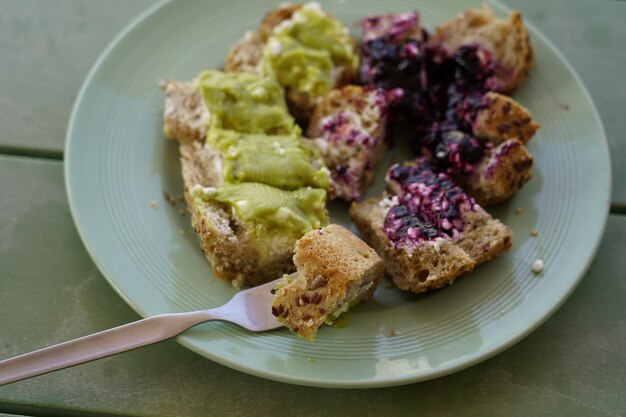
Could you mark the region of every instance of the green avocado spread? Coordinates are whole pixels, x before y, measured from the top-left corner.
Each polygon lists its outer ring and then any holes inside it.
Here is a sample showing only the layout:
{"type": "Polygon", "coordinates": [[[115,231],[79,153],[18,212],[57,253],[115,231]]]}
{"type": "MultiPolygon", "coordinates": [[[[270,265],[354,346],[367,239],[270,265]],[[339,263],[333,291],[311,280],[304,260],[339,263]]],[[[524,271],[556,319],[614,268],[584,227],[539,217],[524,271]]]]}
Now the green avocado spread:
{"type": "Polygon", "coordinates": [[[330,186],[330,175],[317,149],[312,146],[308,140],[292,136],[286,136],[238,133],[231,131],[212,130],[208,135],[208,143],[215,147],[222,155],[222,170],[224,182],[230,183],[253,182],[267,184],[285,190],[292,190],[307,186],[326,189],[330,186]]]}
{"type": "Polygon", "coordinates": [[[249,73],[227,73],[215,70],[206,70],[199,75],[196,82],[201,90],[209,112],[209,129],[229,129],[244,133],[257,133],[291,135],[300,135],[301,131],[287,110],[283,90],[279,84],[271,78],[249,73]]]}
{"type": "Polygon", "coordinates": [[[264,47],[263,54],[263,72],[277,80],[280,85],[287,87],[293,87],[314,97],[322,96],[330,90],[333,68],[339,66],[346,66],[352,72],[356,71],[358,64],[358,56],[355,52],[354,42],[348,34],[347,28],[340,22],[321,10],[317,3],[307,3],[295,12],[291,18],[281,23],[275,28],[264,47]]]}
{"type": "Polygon", "coordinates": [[[203,189],[198,192],[200,198],[218,201],[230,206],[239,220],[246,224],[250,233],[259,234],[279,230],[283,233],[298,238],[309,231],[323,226],[328,223],[328,216],[325,207],[326,193],[323,189],[307,187],[289,191],[282,190],[265,184],[248,182],[237,184],[225,184],[218,189],[203,189]]]}

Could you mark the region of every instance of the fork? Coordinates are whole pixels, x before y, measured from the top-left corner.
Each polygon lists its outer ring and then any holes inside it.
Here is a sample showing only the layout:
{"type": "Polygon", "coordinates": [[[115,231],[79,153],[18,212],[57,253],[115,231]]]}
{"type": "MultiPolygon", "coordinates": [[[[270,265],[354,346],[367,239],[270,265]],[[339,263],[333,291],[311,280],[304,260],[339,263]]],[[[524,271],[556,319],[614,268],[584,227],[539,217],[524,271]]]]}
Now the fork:
{"type": "Polygon", "coordinates": [[[32,377],[99,359],[169,339],[196,325],[210,321],[223,321],[233,323],[253,332],[272,330],[281,326],[271,312],[272,291],[279,279],[259,286],[239,292],[226,304],[212,309],[190,312],[163,314],[147,318],[89,335],[0,361],[0,386],[32,377]]]}

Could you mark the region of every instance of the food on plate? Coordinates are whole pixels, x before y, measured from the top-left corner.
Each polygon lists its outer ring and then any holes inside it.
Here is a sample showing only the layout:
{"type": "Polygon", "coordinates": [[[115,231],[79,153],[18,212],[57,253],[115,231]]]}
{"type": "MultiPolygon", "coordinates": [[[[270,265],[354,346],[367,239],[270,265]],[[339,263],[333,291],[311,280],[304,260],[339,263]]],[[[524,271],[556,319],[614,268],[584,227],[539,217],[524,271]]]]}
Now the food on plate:
{"type": "Polygon", "coordinates": [[[232,281],[235,286],[261,284],[298,269],[297,277],[285,276],[275,294],[273,313],[293,332],[312,341],[323,322],[330,323],[354,304],[371,296],[386,266],[398,288],[419,293],[451,283],[458,277],[507,250],[512,246],[512,231],[481,207],[507,200],[529,180],[534,159],[525,146],[540,127],[527,109],[506,94],[521,86],[532,63],[532,51],[518,11],[501,20],[488,9],[468,9],[430,33],[422,27],[417,11],[364,17],[359,48],[345,25],[314,3],[283,5],[267,13],[256,30],[245,34],[226,56],[225,72],[207,69],[191,82],[168,81],[162,84],[165,90],[164,134],[179,141],[186,200],[202,247],[217,276],[232,281]],[[358,202],[373,180],[374,169],[388,147],[388,125],[404,127],[417,158],[391,167],[386,174],[387,190],[377,198],[358,202]],[[335,197],[354,202],[349,214],[372,248],[340,226],[330,225],[325,203],[335,197]]]}
{"type": "Polygon", "coordinates": [[[380,254],[396,286],[401,289],[419,293],[451,284],[458,277],[510,248],[512,244],[512,233],[510,228],[493,218],[445,174],[434,171],[431,162],[423,157],[413,162],[392,166],[387,174],[388,191],[382,196],[354,204],[350,210],[350,215],[367,242],[380,254]]]}
{"type": "Polygon", "coordinates": [[[358,200],[373,180],[374,169],[387,147],[386,136],[386,126],[390,103],[395,99],[394,91],[388,92],[384,90],[353,85],[349,85],[338,89],[331,90],[316,106],[307,131],[307,136],[312,139],[322,154],[331,173],[332,183],[330,191],[331,198],[336,196],[349,201],[358,200]]]}
{"type": "Polygon", "coordinates": [[[163,122],[163,132],[165,137],[179,141],[181,143],[189,143],[195,141],[200,141],[205,138],[208,127],[209,114],[200,89],[193,83],[186,83],[169,80],[160,83],[166,94],[164,107],[163,122]]]}
{"type": "Polygon", "coordinates": [[[273,79],[249,73],[226,73],[215,70],[203,71],[192,83],[183,83],[175,81],[165,81],[162,85],[166,93],[164,116],[164,136],[186,143],[195,140],[204,140],[209,129],[219,129],[232,130],[245,133],[256,133],[292,135],[299,135],[301,131],[287,110],[282,89],[273,79]]]}
{"type": "MultiPolygon", "coordinates": [[[[491,16],[487,26],[498,27],[499,42],[487,42],[492,40],[484,31],[468,32],[468,42],[444,42],[442,36],[436,40],[421,28],[417,13],[372,16],[362,20],[363,42],[362,48],[363,56],[360,72],[362,81],[372,86],[401,92],[401,98],[391,112],[401,116],[412,131],[412,145],[416,151],[433,159],[435,169],[450,175],[482,204],[492,204],[504,201],[516,192],[531,177],[532,157],[523,145],[534,135],[539,126],[526,109],[511,98],[499,93],[510,89],[505,84],[502,59],[502,45],[516,44],[519,32],[511,32],[508,39],[501,26],[506,24],[494,17],[489,10],[469,11],[465,15],[491,16]],[[484,36],[488,39],[483,43],[480,36],[484,36]]],[[[518,53],[523,55],[530,50],[526,42],[527,48],[518,53]]],[[[523,80],[521,75],[516,78],[519,85],[523,80]]],[[[514,55],[519,52],[511,50],[509,54],[514,55]]],[[[510,18],[517,22],[518,16],[510,18]]]]}
{"type": "Polygon", "coordinates": [[[328,215],[325,208],[326,194],[325,189],[305,187],[294,190],[285,190],[258,183],[224,184],[221,169],[216,162],[221,157],[207,145],[195,142],[180,146],[183,179],[185,187],[185,197],[191,216],[191,222],[200,240],[201,246],[217,277],[229,280],[237,287],[262,284],[294,270],[291,258],[294,243],[303,234],[328,223],[328,215]]]}
{"type": "Polygon", "coordinates": [[[167,82],[164,121],[164,132],[181,143],[180,148],[185,195],[193,226],[199,237],[201,245],[217,276],[229,280],[236,286],[261,284],[294,270],[291,255],[295,241],[309,231],[328,224],[328,214],[325,207],[330,180],[330,174],[320,154],[310,141],[300,137],[301,130],[287,111],[282,89],[273,79],[250,73],[225,73],[210,69],[202,73],[191,83],[167,82]]]}
{"type": "Polygon", "coordinates": [[[358,56],[354,40],[350,37],[347,27],[341,22],[323,10],[317,2],[312,2],[302,5],[285,5],[268,13],[259,26],[257,33],[249,33],[230,50],[225,66],[228,71],[253,71],[272,77],[284,88],[290,112],[301,122],[307,123],[318,100],[333,88],[345,85],[355,79],[358,66],[358,56]]]}
{"type": "Polygon", "coordinates": [[[323,228],[309,232],[297,241],[293,258],[297,271],[295,278],[289,275],[283,277],[276,289],[272,305],[272,312],[278,320],[299,336],[309,340],[314,340],[318,330],[324,323],[330,324],[350,308],[362,301],[370,298],[384,273],[383,261],[372,248],[342,226],[331,224],[323,228]]]}
{"type": "Polygon", "coordinates": [[[511,92],[523,83],[533,62],[533,54],[528,34],[525,28],[519,11],[512,11],[505,20],[497,18],[489,7],[485,6],[481,9],[468,9],[460,13],[456,17],[437,27],[430,41],[432,43],[439,43],[450,50],[454,50],[467,45],[478,45],[491,54],[495,67],[495,77],[500,86],[500,91],[511,92]]]}
{"type": "Polygon", "coordinates": [[[217,129],[211,131],[207,138],[207,143],[211,150],[219,154],[219,163],[222,169],[222,178],[225,183],[255,182],[273,186],[285,190],[291,190],[303,187],[310,187],[326,189],[330,186],[330,174],[319,152],[309,140],[294,136],[253,134],[241,133],[217,129]]]}
{"type": "Polygon", "coordinates": [[[489,141],[494,145],[498,145],[510,138],[516,139],[525,145],[534,135],[540,126],[537,122],[533,120],[530,112],[510,97],[496,92],[489,92],[484,95],[484,105],[479,108],[473,120],[470,120],[472,127],[472,131],[476,136],[489,141]]]}

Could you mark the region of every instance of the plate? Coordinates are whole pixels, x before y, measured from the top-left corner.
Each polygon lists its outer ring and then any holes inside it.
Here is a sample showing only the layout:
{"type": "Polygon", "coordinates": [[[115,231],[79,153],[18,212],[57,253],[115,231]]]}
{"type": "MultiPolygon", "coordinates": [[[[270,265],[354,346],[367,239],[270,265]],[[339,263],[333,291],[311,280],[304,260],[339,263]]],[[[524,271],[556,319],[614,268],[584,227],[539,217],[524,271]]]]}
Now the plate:
{"type": "MultiPolygon", "coordinates": [[[[607,217],[610,193],[609,150],[598,114],[582,83],[566,60],[546,38],[528,23],[537,63],[515,98],[530,109],[542,126],[528,147],[536,159],[532,180],[509,202],[491,211],[514,230],[514,249],[458,281],[454,286],[419,297],[381,285],[374,299],[352,310],[346,328],[322,328],[315,344],[296,338],[284,329],[261,334],[251,334],[231,324],[215,323],[198,326],[178,338],[181,344],[217,362],[254,375],[290,383],[329,387],[377,387],[403,384],[442,376],[485,360],[517,342],[550,316],[575,288],[595,254],[607,217]],[[530,271],[534,259],[544,259],[545,269],[537,276],[530,271]],[[530,237],[530,230],[538,230],[538,237],[530,237]]],[[[247,30],[255,29],[264,12],[276,6],[271,1],[195,1],[158,3],[133,21],[102,54],[89,74],[76,101],[66,138],[65,175],[70,206],[77,228],[91,256],[111,285],[143,317],[159,314],[209,308],[223,304],[236,293],[230,284],[215,279],[189,224],[189,217],[165,202],[162,193],[182,194],[177,145],[162,136],[163,93],[156,83],[163,79],[191,80],[202,69],[221,67],[229,47],[247,30]]],[[[355,2],[346,0],[322,4],[357,33],[357,22],[364,15],[418,9],[427,28],[444,21],[471,4],[465,1],[401,0],[355,2]]],[[[373,193],[379,192],[381,175],[392,159],[407,159],[410,155],[399,148],[384,158],[373,193]]],[[[332,220],[349,226],[346,203],[331,205],[332,220]]],[[[506,13],[503,5],[491,4],[498,14],[506,13]]]]}

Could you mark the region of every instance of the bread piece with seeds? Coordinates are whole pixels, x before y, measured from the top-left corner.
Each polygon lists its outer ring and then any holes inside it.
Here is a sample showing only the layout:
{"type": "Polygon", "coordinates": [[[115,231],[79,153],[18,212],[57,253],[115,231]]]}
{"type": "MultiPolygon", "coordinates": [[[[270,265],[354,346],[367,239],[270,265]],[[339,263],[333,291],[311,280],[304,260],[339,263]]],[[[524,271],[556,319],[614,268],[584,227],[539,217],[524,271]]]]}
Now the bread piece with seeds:
{"type": "Polygon", "coordinates": [[[355,204],[350,209],[351,217],[366,240],[383,258],[387,270],[392,276],[394,283],[401,289],[419,293],[450,284],[458,277],[471,270],[477,265],[491,259],[512,246],[512,231],[499,221],[494,219],[459,188],[455,186],[446,174],[435,174],[423,160],[391,168],[387,177],[389,191],[386,195],[355,204]]]}
{"type": "Polygon", "coordinates": [[[318,329],[325,323],[331,323],[340,315],[356,304],[371,297],[384,273],[383,261],[372,248],[342,226],[332,224],[320,229],[309,232],[296,242],[293,260],[297,268],[296,278],[285,276],[276,289],[271,310],[278,320],[299,336],[312,341],[316,336],[318,329]]]}
{"type": "Polygon", "coordinates": [[[331,90],[316,107],[307,131],[307,136],[312,139],[324,157],[325,162],[331,173],[332,182],[329,194],[331,198],[337,197],[349,201],[358,200],[373,180],[374,169],[387,147],[387,143],[385,139],[388,108],[393,99],[392,94],[381,89],[372,89],[359,86],[350,85],[339,89],[331,90]]]}
{"type": "Polygon", "coordinates": [[[262,50],[270,35],[273,29],[284,20],[290,19],[294,12],[303,6],[300,4],[284,4],[266,13],[257,30],[246,32],[243,38],[236,43],[230,50],[226,58],[225,65],[225,70],[235,72],[261,72],[261,63],[263,55],[262,50]]]}
{"type": "Polygon", "coordinates": [[[303,4],[285,4],[267,13],[258,28],[256,32],[247,34],[232,47],[227,57],[225,67],[227,71],[246,72],[257,72],[275,77],[285,89],[285,95],[290,112],[301,124],[307,124],[315,106],[323,94],[328,90],[346,85],[356,78],[357,65],[356,44],[347,34],[347,28],[322,9],[316,1],[303,4]],[[302,31],[301,28],[318,20],[320,15],[333,23],[323,26],[327,29],[318,33],[302,31]],[[340,56],[347,50],[352,58],[340,56]],[[299,25],[300,29],[291,34],[291,29],[299,25]],[[334,30],[332,37],[324,31],[334,30]],[[341,30],[332,29],[336,24],[341,30]],[[332,48],[325,43],[333,43],[332,48]]]}
{"type": "Polygon", "coordinates": [[[188,143],[201,140],[206,136],[209,122],[209,112],[200,90],[192,83],[184,83],[170,80],[159,83],[166,93],[164,108],[163,123],[163,131],[165,136],[170,139],[175,139],[182,143],[188,143]]]}
{"type": "Polygon", "coordinates": [[[199,238],[201,246],[217,277],[231,281],[236,288],[245,285],[259,285],[296,270],[291,259],[295,239],[282,233],[267,233],[252,236],[245,224],[239,221],[228,205],[202,197],[204,192],[220,187],[222,175],[219,160],[220,156],[206,144],[193,142],[180,145],[182,171],[186,201],[191,217],[191,222],[199,238]]]}
{"type": "Polygon", "coordinates": [[[487,92],[484,97],[486,103],[484,107],[477,112],[475,118],[472,128],[475,135],[485,139],[496,145],[498,145],[507,140],[513,138],[519,140],[522,144],[526,144],[534,135],[540,126],[537,122],[533,120],[530,112],[516,101],[510,97],[494,92],[487,92]]]}
{"type": "Polygon", "coordinates": [[[453,177],[462,185],[466,192],[476,199],[480,205],[490,205],[504,202],[519,190],[531,177],[532,173],[533,157],[518,139],[509,139],[495,147],[488,149],[472,174],[468,175],[458,175],[453,177]]]}
{"type": "Polygon", "coordinates": [[[393,247],[384,232],[384,223],[390,201],[383,197],[377,197],[354,204],[350,209],[350,216],[367,243],[375,249],[384,260],[387,272],[391,275],[394,283],[399,289],[419,293],[440,287],[453,282],[457,277],[472,270],[476,264],[466,252],[453,242],[451,238],[442,238],[436,241],[422,243],[413,248],[405,247],[393,247]]]}
{"type": "Polygon", "coordinates": [[[485,6],[481,9],[467,9],[449,21],[437,27],[429,42],[436,44],[441,44],[453,51],[464,45],[478,44],[490,53],[496,64],[496,77],[501,81],[501,91],[510,92],[520,86],[526,78],[533,61],[533,54],[528,35],[519,11],[512,11],[506,19],[497,18],[489,7],[485,6]]]}
{"type": "Polygon", "coordinates": [[[243,38],[231,47],[226,58],[225,65],[225,70],[231,72],[249,72],[256,73],[260,72],[260,66],[262,58],[262,49],[264,44],[261,38],[257,32],[246,32],[243,38]]]}

